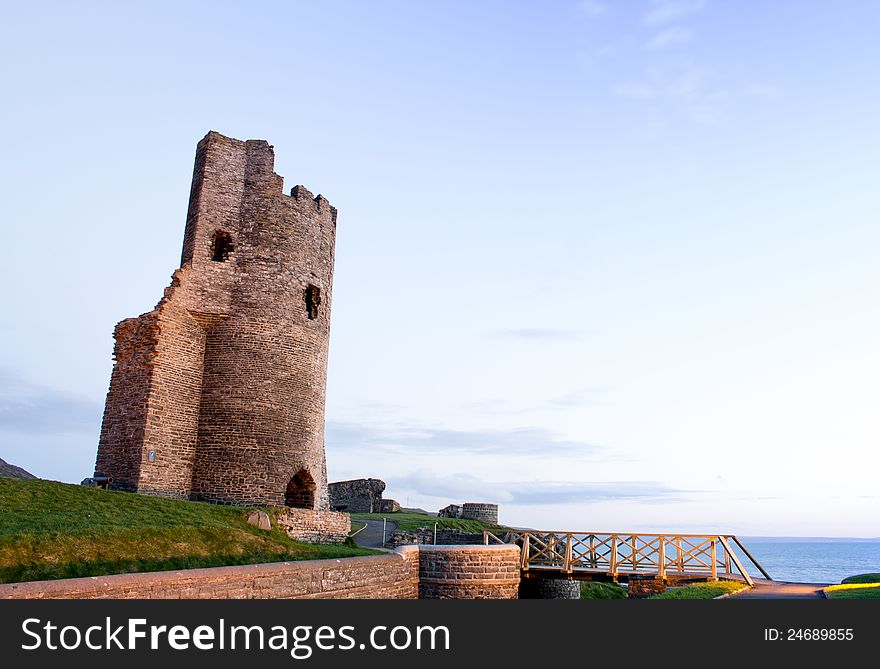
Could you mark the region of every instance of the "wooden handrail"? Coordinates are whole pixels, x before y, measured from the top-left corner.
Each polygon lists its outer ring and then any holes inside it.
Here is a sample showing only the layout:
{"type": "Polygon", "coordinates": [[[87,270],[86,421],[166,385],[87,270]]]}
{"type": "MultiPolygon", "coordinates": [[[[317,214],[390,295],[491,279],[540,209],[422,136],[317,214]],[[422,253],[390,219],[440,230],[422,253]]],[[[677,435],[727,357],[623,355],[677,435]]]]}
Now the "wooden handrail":
{"type": "Polygon", "coordinates": [[[564,574],[575,574],[579,572],[601,572],[616,579],[618,575],[655,573],[662,578],[674,573],[681,575],[696,574],[715,579],[720,573],[730,574],[733,565],[748,584],[753,582],[731,547],[734,542],[767,579],[773,580],[733,534],[698,534],[547,531],[545,530],[506,530],[484,531],[484,543],[513,543],[521,547],[521,567],[524,572],[532,568],[558,570],[564,574]],[[674,546],[674,557],[667,556],[667,549],[674,546]]]}

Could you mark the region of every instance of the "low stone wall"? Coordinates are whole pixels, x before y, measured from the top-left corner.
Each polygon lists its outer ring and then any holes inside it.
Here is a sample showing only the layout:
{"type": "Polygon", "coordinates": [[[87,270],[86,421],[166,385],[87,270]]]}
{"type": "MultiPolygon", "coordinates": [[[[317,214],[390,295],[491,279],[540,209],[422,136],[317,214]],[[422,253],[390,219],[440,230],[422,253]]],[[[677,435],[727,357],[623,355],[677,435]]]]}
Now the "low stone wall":
{"type": "Polygon", "coordinates": [[[402,548],[392,554],[350,558],[262,564],[162,572],[156,572],[6,584],[0,585],[0,599],[276,599],[416,599],[418,595],[418,548],[402,548]]]}
{"type": "MultiPolygon", "coordinates": [[[[435,543],[434,529],[430,527],[411,531],[395,530],[389,537],[385,545],[391,548],[407,545],[431,545],[435,543]]],[[[442,529],[438,528],[436,538],[436,545],[482,545],[484,541],[482,534],[465,532],[461,530],[448,528],[442,529]]]]}
{"type": "Polygon", "coordinates": [[[350,517],[348,513],[295,508],[285,508],[276,515],[276,524],[292,538],[301,541],[312,543],[340,543],[344,542],[350,530],[350,517]]]}
{"type": "Polygon", "coordinates": [[[501,599],[516,599],[519,580],[519,548],[511,545],[402,547],[390,554],[362,557],[131,574],[6,584],[0,584],[0,599],[368,599],[414,599],[418,598],[501,599]]]}
{"type": "Polygon", "coordinates": [[[520,580],[520,548],[514,545],[470,546],[433,546],[419,546],[419,599],[517,599],[520,580]]]}

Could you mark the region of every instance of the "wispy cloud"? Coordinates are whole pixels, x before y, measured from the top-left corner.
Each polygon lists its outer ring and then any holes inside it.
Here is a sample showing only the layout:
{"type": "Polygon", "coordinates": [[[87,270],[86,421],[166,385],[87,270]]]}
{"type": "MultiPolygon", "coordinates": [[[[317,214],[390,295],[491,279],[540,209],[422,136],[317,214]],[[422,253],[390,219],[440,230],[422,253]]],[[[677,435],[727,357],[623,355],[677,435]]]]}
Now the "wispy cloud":
{"type": "Polygon", "coordinates": [[[691,120],[703,125],[711,126],[722,124],[728,117],[731,106],[739,99],[750,95],[744,90],[738,91],[723,84],[719,75],[713,68],[690,61],[684,61],[671,66],[646,68],[645,81],[637,82],[623,82],[613,87],[613,93],[621,97],[636,99],[653,99],[659,104],[665,104],[671,109],[676,109],[691,120]]]}
{"type": "Polygon", "coordinates": [[[482,501],[518,505],[578,504],[625,500],[650,500],[666,502],[683,500],[689,491],[679,490],[655,481],[622,481],[604,482],[582,481],[486,481],[467,473],[440,475],[424,470],[419,470],[408,476],[394,478],[389,482],[397,489],[407,489],[428,497],[435,497],[458,501],[482,501]]]}
{"type": "Polygon", "coordinates": [[[580,457],[597,453],[601,448],[593,444],[566,439],[551,430],[537,427],[502,430],[455,430],[413,426],[396,426],[384,427],[345,422],[329,421],[326,428],[325,441],[328,450],[361,450],[372,453],[383,451],[387,453],[458,454],[518,455],[540,453],[546,457],[565,455],[580,457]]]}
{"type": "Polygon", "coordinates": [[[686,44],[692,41],[693,37],[693,33],[690,29],[680,26],[676,26],[664,30],[656,34],[645,43],[644,48],[651,50],[658,50],[686,44]]]}
{"type": "Polygon", "coordinates": [[[549,400],[547,404],[551,409],[562,410],[598,404],[600,401],[597,397],[606,391],[597,388],[586,390],[575,390],[556,397],[549,400]]]}
{"type": "Polygon", "coordinates": [[[29,382],[7,369],[0,369],[0,430],[22,433],[41,434],[52,434],[78,432],[95,432],[100,424],[101,412],[100,404],[82,398],[50,387],[29,382]]]}
{"type": "Polygon", "coordinates": [[[651,9],[642,16],[642,23],[649,26],[672,22],[697,12],[703,9],[705,5],[705,0],[652,0],[651,5],[651,9]]]}
{"type": "Polygon", "coordinates": [[[496,331],[495,336],[499,338],[529,340],[572,340],[580,337],[580,333],[572,330],[541,328],[520,328],[496,331]]]}

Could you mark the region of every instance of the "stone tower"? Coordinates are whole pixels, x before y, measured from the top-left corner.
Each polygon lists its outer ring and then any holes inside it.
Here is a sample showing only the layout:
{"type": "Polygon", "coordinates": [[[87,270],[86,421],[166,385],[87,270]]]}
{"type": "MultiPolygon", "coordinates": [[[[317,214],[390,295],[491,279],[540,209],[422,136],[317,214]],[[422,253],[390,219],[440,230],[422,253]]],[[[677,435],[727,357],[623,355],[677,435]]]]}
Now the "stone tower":
{"type": "Polygon", "coordinates": [[[180,264],[155,310],[116,325],[115,362],[105,408],[95,471],[96,477],[108,477],[112,489],[220,503],[278,505],[321,510],[329,508],[323,437],[326,376],[337,211],[324,198],[296,185],[288,196],[283,193],[283,179],[274,173],[274,148],[262,140],[238,141],[210,131],[198,145],[180,264]]]}

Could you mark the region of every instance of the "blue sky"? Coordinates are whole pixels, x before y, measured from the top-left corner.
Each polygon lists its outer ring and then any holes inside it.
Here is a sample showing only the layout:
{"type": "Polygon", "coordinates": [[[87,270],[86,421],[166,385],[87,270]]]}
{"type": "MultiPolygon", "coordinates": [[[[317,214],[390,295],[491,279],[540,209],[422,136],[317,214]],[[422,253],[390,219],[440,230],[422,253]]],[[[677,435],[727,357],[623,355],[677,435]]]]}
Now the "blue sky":
{"type": "Polygon", "coordinates": [[[880,114],[880,7],[875,2],[630,0],[617,2],[19,3],[6,7],[0,33],[4,261],[0,352],[0,456],[41,476],[76,482],[91,472],[111,366],[113,325],[154,307],[179,260],[195,143],[209,130],[272,142],[287,187],[302,183],[340,208],[325,443],[331,479],[379,476],[402,503],[432,509],[457,501],[498,501],[504,523],[585,530],[690,530],[782,535],[878,536],[880,361],[878,118],[880,114]]]}

